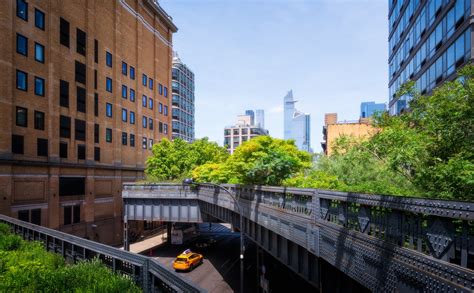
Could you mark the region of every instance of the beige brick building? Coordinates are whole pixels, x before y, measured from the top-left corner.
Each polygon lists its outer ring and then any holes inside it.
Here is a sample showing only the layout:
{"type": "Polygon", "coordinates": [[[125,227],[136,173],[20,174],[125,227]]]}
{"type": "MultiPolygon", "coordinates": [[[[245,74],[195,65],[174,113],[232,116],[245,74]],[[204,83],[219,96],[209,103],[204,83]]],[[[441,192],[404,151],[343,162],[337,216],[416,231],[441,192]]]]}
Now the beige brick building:
{"type": "Polygon", "coordinates": [[[154,0],[76,0],[72,1],[54,0],[6,0],[0,2],[0,122],[0,213],[110,244],[122,242],[122,223],[121,183],[143,177],[145,158],[151,154],[151,145],[164,137],[171,138],[170,92],[171,84],[172,35],[177,29],[170,18],[154,0]]]}
{"type": "Polygon", "coordinates": [[[368,118],[360,118],[359,120],[349,121],[337,121],[337,113],[326,113],[325,116],[325,124],[323,127],[323,141],[321,145],[325,154],[330,156],[334,150],[334,145],[337,139],[342,136],[351,136],[356,138],[360,138],[369,137],[376,133],[377,129],[372,126],[368,118]]]}

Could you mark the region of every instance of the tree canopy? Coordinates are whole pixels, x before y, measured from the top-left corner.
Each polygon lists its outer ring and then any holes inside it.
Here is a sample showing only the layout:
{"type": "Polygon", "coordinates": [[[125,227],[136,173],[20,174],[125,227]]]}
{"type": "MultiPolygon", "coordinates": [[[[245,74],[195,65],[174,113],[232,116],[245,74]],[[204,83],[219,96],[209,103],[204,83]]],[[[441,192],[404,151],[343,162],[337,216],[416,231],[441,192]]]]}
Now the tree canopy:
{"type": "Polygon", "coordinates": [[[191,176],[191,171],[197,166],[207,163],[219,163],[224,161],[229,155],[225,148],[219,146],[213,142],[209,142],[208,138],[199,139],[189,143],[181,139],[177,139],[170,141],[166,138],[154,145],[152,149],[153,155],[148,158],[146,163],[147,167],[145,172],[150,180],[176,180],[191,176]]]}

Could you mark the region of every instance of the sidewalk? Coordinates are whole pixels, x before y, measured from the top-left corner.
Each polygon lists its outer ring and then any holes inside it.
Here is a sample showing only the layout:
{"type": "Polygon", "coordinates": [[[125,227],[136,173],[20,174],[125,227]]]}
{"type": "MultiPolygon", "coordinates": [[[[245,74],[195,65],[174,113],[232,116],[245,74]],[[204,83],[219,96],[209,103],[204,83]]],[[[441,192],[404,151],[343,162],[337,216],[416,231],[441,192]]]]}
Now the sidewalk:
{"type": "MultiPolygon", "coordinates": [[[[141,241],[130,244],[130,252],[137,253],[141,253],[146,251],[152,248],[162,244],[166,242],[166,230],[161,233],[154,236],[141,241]]],[[[123,250],[123,246],[119,248],[123,250]]]]}

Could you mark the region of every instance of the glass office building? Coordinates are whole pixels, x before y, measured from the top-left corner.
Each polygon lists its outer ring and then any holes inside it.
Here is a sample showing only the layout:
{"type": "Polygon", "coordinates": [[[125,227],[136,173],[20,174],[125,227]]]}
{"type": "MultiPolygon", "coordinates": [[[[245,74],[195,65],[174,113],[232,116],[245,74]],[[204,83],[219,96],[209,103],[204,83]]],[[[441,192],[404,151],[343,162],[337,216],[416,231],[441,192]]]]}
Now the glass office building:
{"type": "Polygon", "coordinates": [[[391,115],[397,115],[407,108],[410,97],[405,95],[397,98],[396,94],[400,87],[409,80],[415,81],[416,89],[423,94],[428,94],[445,80],[453,80],[456,76],[456,71],[472,59],[471,46],[471,26],[469,22],[472,14],[471,9],[471,0],[389,0],[389,110],[391,115]]]}
{"type": "Polygon", "coordinates": [[[195,99],[194,94],[194,74],[180,59],[176,52],[174,55],[172,65],[172,139],[179,138],[191,142],[195,139],[195,130],[194,126],[195,122],[194,114],[195,108],[194,103],[195,99]]]}

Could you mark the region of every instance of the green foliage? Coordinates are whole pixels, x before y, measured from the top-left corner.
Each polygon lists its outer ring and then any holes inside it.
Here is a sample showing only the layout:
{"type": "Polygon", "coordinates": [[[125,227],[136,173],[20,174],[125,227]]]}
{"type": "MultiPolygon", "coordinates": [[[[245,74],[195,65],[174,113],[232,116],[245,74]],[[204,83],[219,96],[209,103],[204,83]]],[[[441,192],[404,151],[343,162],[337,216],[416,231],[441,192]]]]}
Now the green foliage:
{"type": "Polygon", "coordinates": [[[316,164],[313,171],[288,180],[284,184],[306,187],[316,187],[358,192],[400,195],[414,195],[438,198],[473,200],[474,182],[474,66],[466,66],[460,72],[462,80],[447,82],[428,96],[420,95],[414,88],[414,83],[410,82],[402,87],[398,95],[409,95],[413,98],[410,104],[410,110],[400,116],[393,116],[383,113],[375,117],[374,126],[380,130],[370,138],[358,141],[343,136],[337,143],[335,154],[327,158],[321,158],[316,164]],[[331,181],[327,182],[327,178],[337,178],[337,182],[331,181]]]}
{"type": "Polygon", "coordinates": [[[310,166],[311,156],[306,152],[298,150],[293,141],[277,139],[267,136],[259,136],[244,143],[235,150],[234,154],[221,164],[210,163],[197,167],[192,173],[194,179],[199,182],[206,182],[243,184],[266,185],[280,185],[286,179],[310,166]]]}
{"type": "Polygon", "coordinates": [[[10,234],[8,226],[0,223],[0,244],[8,243],[15,243],[15,245],[6,245],[0,246],[0,292],[96,292],[140,292],[139,288],[129,279],[114,274],[97,260],[83,262],[73,265],[67,265],[61,256],[45,251],[43,245],[37,242],[27,242],[21,239],[19,236],[10,234]]]}
{"type": "Polygon", "coordinates": [[[208,163],[219,163],[224,161],[228,156],[226,149],[215,144],[217,143],[209,142],[207,138],[203,138],[190,143],[180,139],[176,139],[172,142],[164,138],[160,143],[153,145],[153,155],[147,159],[147,164],[146,173],[149,181],[177,180],[190,177],[192,170],[196,167],[208,163]]]}

